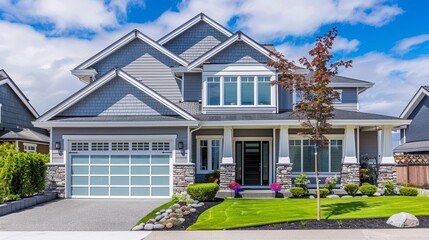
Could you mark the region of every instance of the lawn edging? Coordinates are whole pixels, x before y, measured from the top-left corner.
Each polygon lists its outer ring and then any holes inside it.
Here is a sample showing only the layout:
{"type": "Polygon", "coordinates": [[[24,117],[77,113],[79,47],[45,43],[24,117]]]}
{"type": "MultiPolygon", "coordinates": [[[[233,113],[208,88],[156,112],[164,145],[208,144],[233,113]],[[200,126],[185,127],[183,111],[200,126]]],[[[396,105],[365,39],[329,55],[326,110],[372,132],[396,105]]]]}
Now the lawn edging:
{"type": "Polygon", "coordinates": [[[45,193],[26,198],[21,199],[16,201],[6,202],[0,205],[0,216],[3,216],[17,211],[37,205],[43,203],[51,201],[57,199],[58,195],[57,192],[47,192],[45,193]]]}
{"type": "Polygon", "coordinates": [[[165,209],[176,203],[177,203],[177,201],[171,200],[170,201],[166,203],[161,205],[153,210],[145,216],[138,221],[134,226],[136,226],[142,223],[146,223],[148,220],[156,217],[156,212],[158,212],[163,209],[165,209]]]}

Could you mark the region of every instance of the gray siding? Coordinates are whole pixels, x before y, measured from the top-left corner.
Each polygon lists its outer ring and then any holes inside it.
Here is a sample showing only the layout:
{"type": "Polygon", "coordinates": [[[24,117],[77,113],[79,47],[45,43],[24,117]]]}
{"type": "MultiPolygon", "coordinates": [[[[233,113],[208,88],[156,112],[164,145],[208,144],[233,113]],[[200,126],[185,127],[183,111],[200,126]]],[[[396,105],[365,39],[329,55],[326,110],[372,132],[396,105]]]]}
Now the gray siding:
{"type": "Polygon", "coordinates": [[[174,60],[138,39],[136,39],[113,53],[91,67],[96,69],[98,73],[97,78],[116,67],[122,68],[126,72],[138,80],[140,80],[148,86],[160,94],[172,101],[177,102],[181,100],[180,81],[176,80],[171,70],[170,66],[180,66],[174,60]]]}
{"type": "Polygon", "coordinates": [[[235,129],[234,132],[234,137],[273,137],[273,130],[271,129],[235,129]]]}
{"type": "Polygon", "coordinates": [[[54,128],[52,135],[52,142],[51,146],[55,146],[54,142],[61,142],[61,149],[57,150],[55,149],[51,149],[52,153],[51,163],[64,163],[64,158],[63,154],[64,146],[63,135],[107,135],[111,136],[120,135],[175,135],[177,136],[175,149],[176,147],[176,163],[187,163],[187,148],[188,150],[187,141],[187,127],[153,127],[149,128],[54,128]],[[183,150],[177,149],[178,142],[183,142],[184,146],[183,150]]]}
{"type": "Polygon", "coordinates": [[[171,40],[163,45],[172,52],[190,62],[194,60],[227,39],[227,36],[203,21],[196,24],[171,40]]]}
{"type": "Polygon", "coordinates": [[[359,153],[361,156],[365,155],[369,157],[373,157],[377,158],[378,156],[378,150],[377,135],[377,131],[360,131],[359,139],[360,139],[359,143],[360,149],[359,153]]]}
{"type": "Polygon", "coordinates": [[[184,78],[185,78],[184,83],[184,101],[196,102],[197,101],[202,100],[202,74],[200,73],[185,73],[184,78]]]}
{"type": "Polygon", "coordinates": [[[112,116],[125,115],[129,116],[136,115],[177,115],[176,113],[128,82],[118,77],[116,77],[89,95],[60,114],[60,116],[112,116]]]}
{"type": "Polygon", "coordinates": [[[12,129],[23,128],[29,128],[40,132],[45,133],[42,129],[34,128],[31,122],[34,120],[34,116],[28,109],[25,105],[15,93],[7,84],[2,84],[4,85],[0,85],[0,104],[2,105],[1,110],[0,128],[12,129]]]}
{"type": "Polygon", "coordinates": [[[245,43],[241,41],[235,42],[208,60],[211,64],[219,64],[242,63],[247,63],[245,64],[254,63],[266,63],[270,61],[270,59],[252,47],[245,43]]]}
{"type": "Polygon", "coordinates": [[[285,111],[292,110],[293,108],[293,100],[292,93],[288,90],[284,88],[279,86],[278,89],[278,97],[279,111],[285,111]]]}
{"type": "Polygon", "coordinates": [[[337,88],[342,90],[342,103],[346,104],[349,103],[357,103],[358,101],[358,96],[357,89],[355,88],[337,88]]]}
{"type": "Polygon", "coordinates": [[[425,96],[418,105],[412,113],[408,119],[412,119],[412,120],[411,124],[407,127],[406,132],[406,142],[412,142],[416,141],[429,140],[429,97],[425,96]]]}

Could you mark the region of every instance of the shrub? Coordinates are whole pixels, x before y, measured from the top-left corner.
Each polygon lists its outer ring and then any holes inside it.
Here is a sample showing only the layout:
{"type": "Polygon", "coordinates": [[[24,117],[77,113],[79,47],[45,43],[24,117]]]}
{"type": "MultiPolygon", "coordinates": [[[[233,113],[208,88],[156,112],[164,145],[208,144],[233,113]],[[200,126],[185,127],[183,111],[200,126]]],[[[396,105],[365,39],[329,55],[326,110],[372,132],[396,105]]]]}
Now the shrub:
{"type": "Polygon", "coordinates": [[[329,190],[329,193],[333,193],[333,189],[336,188],[337,178],[335,177],[328,177],[325,179],[325,183],[324,188],[329,190]]]}
{"type": "Polygon", "coordinates": [[[308,194],[308,189],[307,184],[311,183],[310,182],[308,179],[308,177],[304,174],[300,174],[299,176],[294,179],[295,188],[296,187],[302,187],[300,188],[304,189],[304,194],[308,194]]]}
{"type": "Polygon", "coordinates": [[[207,180],[210,183],[215,183],[219,184],[220,176],[220,171],[218,170],[214,170],[213,172],[208,175],[207,180]]]}
{"type": "Polygon", "coordinates": [[[417,196],[418,194],[418,190],[417,188],[409,187],[404,187],[400,189],[399,192],[401,196],[417,196]]]}
{"type": "Polygon", "coordinates": [[[387,195],[392,195],[394,192],[394,188],[395,188],[394,184],[392,180],[388,180],[388,181],[383,183],[384,190],[384,194],[387,195]]]}
{"type": "Polygon", "coordinates": [[[306,194],[304,189],[301,187],[292,187],[291,186],[290,191],[294,198],[295,197],[300,197],[306,194]]]}
{"type": "MultiPolygon", "coordinates": [[[[320,197],[322,198],[326,198],[329,194],[330,193],[329,189],[324,188],[320,188],[322,189],[319,189],[320,193],[320,197]]],[[[317,195],[317,191],[316,189],[316,193],[317,195]]]]}
{"type": "Polygon", "coordinates": [[[357,184],[349,183],[351,184],[346,184],[344,185],[344,189],[347,193],[348,194],[354,196],[357,192],[359,189],[358,185],[357,184]]]}
{"type": "Polygon", "coordinates": [[[215,183],[201,183],[199,184],[192,184],[188,186],[186,190],[189,195],[195,200],[202,201],[209,201],[213,200],[215,196],[219,189],[219,185],[215,183]]]}
{"type": "Polygon", "coordinates": [[[377,190],[377,186],[367,183],[363,183],[361,187],[359,187],[359,189],[362,194],[370,196],[374,195],[374,194],[377,190]]]}

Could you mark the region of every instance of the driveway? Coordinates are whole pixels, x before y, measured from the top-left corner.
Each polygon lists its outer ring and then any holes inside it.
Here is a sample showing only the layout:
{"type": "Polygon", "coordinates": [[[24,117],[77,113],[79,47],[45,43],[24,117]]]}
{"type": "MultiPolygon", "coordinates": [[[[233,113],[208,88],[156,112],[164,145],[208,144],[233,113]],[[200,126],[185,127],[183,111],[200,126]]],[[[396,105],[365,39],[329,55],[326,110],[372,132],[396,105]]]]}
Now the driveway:
{"type": "Polygon", "coordinates": [[[166,203],[169,199],[153,199],[149,200],[135,199],[66,199],[62,200],[58,200],[44,204],[39,205],[14,213],[0,217],[0,231],[128,231],[144,216],[155,208],[162,204],[166,203]]]}

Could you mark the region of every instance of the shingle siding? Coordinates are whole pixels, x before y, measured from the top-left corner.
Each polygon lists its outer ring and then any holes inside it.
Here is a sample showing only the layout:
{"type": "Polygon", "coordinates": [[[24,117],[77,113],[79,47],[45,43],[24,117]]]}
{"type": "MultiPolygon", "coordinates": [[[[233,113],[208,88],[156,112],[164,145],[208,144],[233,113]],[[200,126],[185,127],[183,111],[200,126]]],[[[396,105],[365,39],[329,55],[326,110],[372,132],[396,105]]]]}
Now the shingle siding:
{"type": "Polygon", "coordinates": [[[116,77],[101,87],[91,94],[58,115],[61,116],[112,116],[125,115],[129,116],[138,115],[177,115],[177,114],[159,102],[126,81],[118,77],[116,77]]]}
{"type": "Polygon", "coordinates": [[[180,101],[181,99],[180,81],[177,81],[171,70],[171,66],[180,66],[174,60],[160,52],[154,48],[138,39],[136,39],[113,53],[96,64],[92,67],[96,69],[98,73],[97,77],[99,77],[113,68],[117,67],[121,68],[126,72],[138,80],[140,80],[148,86],[171,101],[176,102],[180,101]]]}
{"type": "Polygon", "coordinates": [[[10,88],[8,84],[0,85],[0,100],[1,108],[0,128],[12,129],[23,128],[29,128],[44,133],[44,130],[39,129],[33,127],[31,121],[35,120],[33,115],[24,104],[11,88],[10,88]]]}
{"type": "Polygon", "coordinates": [[[243,63],[249,64],[250,63],[266,63],[270,61],[270,59],[255,49],[244,42],[239,41],[233,43],[229,46],[208,60],[210,63],[217,64],[243,63]]]}
{"type": "Polygon", "coordinates": [[[194,60],[227,39],[227,36],[220,32],[216,29],[208,24],[202,21],[196,24],[171,40],[163,45],[172,52],[190,62],[194,60]]]}
{"type": "Polygon", "coordinates": [[[411,114],[408,119],[412,119],[412,120],[411,124],[407,127],[406,132],[406,142],[412,142],[416,141],[429,140],[429,96],[425,96],[411,114]]]}
{"type": "Polygon", "coordinates": [[[184,92],[184,99],[185,101],[194,102],[201,100],[202,100],[202,74],[200,73],[185,73],[184,92]]]}

